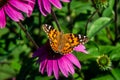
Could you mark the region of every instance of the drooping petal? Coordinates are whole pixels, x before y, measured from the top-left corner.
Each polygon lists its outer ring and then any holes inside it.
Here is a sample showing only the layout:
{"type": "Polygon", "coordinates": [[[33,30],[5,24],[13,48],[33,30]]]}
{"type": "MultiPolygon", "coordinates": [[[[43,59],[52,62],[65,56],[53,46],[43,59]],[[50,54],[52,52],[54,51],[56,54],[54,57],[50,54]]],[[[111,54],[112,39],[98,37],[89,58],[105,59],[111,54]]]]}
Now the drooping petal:
{"type": "Polygon", "coordinates": [[[45,9],[48,13],[51,13],[51,6],[49,0],[44,0],[43,3],[43,5],[45,9]]]}
{"type": "Polygon", "coordinates": [[[31,0],[34,2],[30,2],[28,3],[32,8],[32,10],[29,10],[27,14],[28,17],[30,17],[34,9],[35,4],[35,0],[31,0]]]}
{"type": "Polygon", "coordinates": [[[74,68],[72,64],[66,56],[66,55],[62,58],[64,58],[64,62],[67,66],[68,67],[68,71],[72,74],[74,74],[75,73],[74,68]]]}
{"type": "Polygon", "coordinates": [[[53,71],[56,79],[58,79],[59,75],[59,71],[58,64],[57,60],[53,60],[53,71]]]}
{"type": "Polygon", "coordinates": [[[88,52],[84,49],[86,49],[85,46],[80,44],[81,45],[79,45],[73,49],[76,51],[81,52],[82,52],[87,54],[88,52]]]}
{"type": "Polygon", "coordinates": [[[46,67],[48,60],[46,58],[45,60],[41,61],[39,69],[39,71],[43,74],[46,68],[46,67]]]}
{"type": "Polygon", "coordinates": [[[28,13],[28,10],[33,8],[30,7],[30,6],[18,0],[10,0],[9,3],[17,9],[22,11],[26,13],[28,13]]]}
{"type": "Polygon", "coordinates": [[[60,70],[65,77],[68,77],[68,71],[66,70],[67,68],[65,64],[63,59],[61,57],[58,61],[58,63],[60,70]]]}
{"type": "Polygon", "coordinates": [[[62,7],[61,2],[60,4],[60,0],[49,0],[56,8],[61,9],[62,7]]]}
{"type": "Polygon", "coordinates": [[[40,11],[44,16],[47,16],[48,13],[44,8],[42,0],[38,0],[38,3],[40,11]]]}
{"type": "Polygon", "coordinates": [[[1,8],[0,11],[0,28],[4,28],[6,24],[6,19],[5,14],[3,8],[1,8]]]}
{"type": "Polygon", "coordinates": [[[51,76],[52,75],[53,67],[53,60],[48,60],[47,67],[47,72],[48,76],[51,76]]]}
{"type": "Polygon", "coordinates": [[[60,0],[63,2],[70,2],[72,0],[60,0]]]}
{"type": "Polygon", "coordinates": [[[73,64],[79,68],[81,68],[81,66],[78,60],[73,54],[70,53],[65,56],[73,63],[73,64]]]}
{"type": "Polygon", "coordinates": [[[18,11],[11,7],[10,5],[6,4],[6,6],[4,6],[5,11],[8,16],[13,20],[17,22],[21,20],[23,20],[23,15],[18,11]]]}

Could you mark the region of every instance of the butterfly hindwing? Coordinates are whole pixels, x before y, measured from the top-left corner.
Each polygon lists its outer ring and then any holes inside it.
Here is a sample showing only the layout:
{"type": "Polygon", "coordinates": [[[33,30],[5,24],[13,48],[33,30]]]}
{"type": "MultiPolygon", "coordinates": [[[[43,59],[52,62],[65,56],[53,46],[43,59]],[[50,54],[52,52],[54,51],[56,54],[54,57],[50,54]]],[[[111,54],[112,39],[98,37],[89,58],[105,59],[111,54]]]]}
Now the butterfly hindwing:
{"type": "MultiPolygon", "coordinates": [[[[81,34],[78,35],[70,33],[66,33],[68,34],[64,34],[63,36],[64,40],[63,38],[64,42],[63,40],[64,44],[64,45],[62,49],[61,50],[62,53],[65,54],[70,52],[74,50],[72,49],[80,44],[83,44],[87,42],[87,37],[85,36],[79,35],[81,34]]],[[[61,39],[61,41],[62,41],[62,40],[61,39]]]]}

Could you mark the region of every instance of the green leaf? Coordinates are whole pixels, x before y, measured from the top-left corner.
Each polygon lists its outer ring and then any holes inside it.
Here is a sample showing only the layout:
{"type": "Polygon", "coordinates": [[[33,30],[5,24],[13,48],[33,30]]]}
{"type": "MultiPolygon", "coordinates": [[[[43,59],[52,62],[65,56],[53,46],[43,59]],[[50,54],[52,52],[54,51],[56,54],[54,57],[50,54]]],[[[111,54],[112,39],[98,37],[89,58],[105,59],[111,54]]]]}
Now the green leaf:
{"type": "Polygon", "coordinates": [[[106,75],[102,76],[92,79],[90,80],[116,80],[110,75],[106,75]]]}
{"type": "Polygon", "coordinates": [[[120,45],[119,45],[115,47],[114,48],[110,54],[110,57],[111,59],[117,61],[115,60],[120,60],[120,45]]]}
{"type": "Polygon", "coordinates": [[[116,80],[120,80],[120,69],[112,69],[111,72],[115,79],[116,80]]]}
{"type": "Polygon", "coordinates": [[[80,76],[79,78],[79,74],[75,73],[73,76],[74,79],[77,80],[83,80],[80,76]]]}
{"type": "Polygon", "coordinates": [[[4,29],[0,29],[0,38],[9,32],[10,31],[6,28],[2,28],[4,29]]]}
{"type": "Polygon", "coordinates": [[[113,9],[115,1],[116,0],[109,0],[109,6],[112,10],[113,9]]]}
{"type": "Polygon", "coordinates": [[[36,75],[35,80],[52,80],[53,76],[47,77],[49,76],[37,76],[36,75]]]}
{"type": "Polygon", "coordinates": [[[102,16],[107,17],[113,17],[113,10],[110,8],[106,8],[103,12],[102,16]]]}
{"type": "MultiPolygon", "coordinates": [[[[14,77],[16,73],[15,73],[14,69],[13,69],[7,64],[2,64],[4,65],[0,65],[0,80],[5,80],[9,78],[14,77]]],[[[7,63],[7,62],[6,61],[6,63],[7,63]]]]}
{"type": "Polygon", "coordinates": [[[100,31],[104,28],[108,26],[108,24],[110,24],[112,20],[110,18],[106,17],[102,17],[98,19],[94,22],[93,23],[90,27],[89,25],[88,36],[90,38],[94,36],[100,31]]]}

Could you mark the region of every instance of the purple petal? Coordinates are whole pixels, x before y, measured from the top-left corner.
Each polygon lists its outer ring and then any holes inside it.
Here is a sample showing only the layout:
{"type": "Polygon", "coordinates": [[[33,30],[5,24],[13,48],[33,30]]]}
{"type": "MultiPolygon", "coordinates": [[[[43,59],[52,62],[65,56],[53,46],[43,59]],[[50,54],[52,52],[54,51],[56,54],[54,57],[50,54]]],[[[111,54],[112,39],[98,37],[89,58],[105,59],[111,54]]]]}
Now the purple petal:
{"type": "Polygon", "coordinates": [[[8,16],[13,20],[17,22],[20,20],[23,20],[23,18],[22,14],[10,6],[11,5],[6,4],[6,6],[4,6],[5,11],[8,16]]]}
{"type": "Polygon", "coordinates": [[[58,64],[60,69],[62,73],[65,77],[68,77],[68,71],[63,59],[62,60],[62,56],[58,61],[58,64]]]}
{"type": "Polygon", "coordinates": [[[75,73],[74,68],[74,67],[71,62],[72,61],[68,61],[70,60],[66,57],[66,55],[62,58],[64,58],[63,61],[64,59],[64,64],[67,65],[68,68],[66,69],[72,74],[74,74],[75,73]]]}
{"type": "Polygon", "coordinates": [[[0,28],[4,28],[6,24],[6,19],[5,14],[3,8],[1,8],[0,11],[0,28]]]}
{"type": "Polygon", "coordinates": [[[60,4],[60,0],[49,0],[56,8],[61,9],[62,7],[61,2],[60,4]]]}
{"type": "Polygon", "coordinates": [[[70,2],[72,0],[60,0],[63,2],[70,2]]]}
{"type": "Polygon", "coordinates": [[[49,13],[51,13],[51,6],[49,0],[44,0],[43,3],[45,10],[49,13]]]}
{"type": "Polygon", "coordinates": [[[38,0],[38,3],[40,11],[44,16],[47,16],[48,12],[45,10],[42,2],[44,2],[42,0],[38,0]]]}
{"type": "Polygon", "coordinates": [[[81,66],[78,59],[72,54],[70,53],[65,56],[73,63],[73,64],[79,68],[81,68],[81,66]]]}
{"type": "Polygon", "coordinates": [[[59,70],[57,60],[53,60],[53,71],[56,79],[58,79],[59,75],[59,70]]]}
{"type": "Polygon", "coordinates": [[[28,5],[18,0],[10,0],[9,3],[17,9],[22,11],[26,13],[28,13],[28,10],[32,8],[28,5]]]}
{"type": "Polygon", "coordinates": [[[80,44],[81,45],[79,45],[73,49],[76,51],[81,52],[82,52],[87,54],[88,52],[84,49],[86,49],[85,46],[80,44]]]}
{"type": "Polygon", "coordinates": [[[45,52],[46,52],[45,47],[46,46],[43,46],[41,47],[35,51],[33,55],[31,56],[36,57],[42,56],[45,52]]]}
{"type": "Polygon", "coordinates": [[[53,60],[48,60],[47,67],[47,72],[48,76],[51,76],[52,75],[53,67],[53,60]]]}
{"type": "Polygon", "coordinates": [[[40,64],[39,71],[43,74],[46,68],[46,67],[48,60],[46,59],[40,62],[40,64]]]}
{"type": "Polygon", "coordinates": [[[28,3],[32,8],[32,10],[29,10],[28,14],[27,15],[29,18],[32,13],[35,5],[35,0],[31,0],[34,2],[30,2],[28,3]]]}

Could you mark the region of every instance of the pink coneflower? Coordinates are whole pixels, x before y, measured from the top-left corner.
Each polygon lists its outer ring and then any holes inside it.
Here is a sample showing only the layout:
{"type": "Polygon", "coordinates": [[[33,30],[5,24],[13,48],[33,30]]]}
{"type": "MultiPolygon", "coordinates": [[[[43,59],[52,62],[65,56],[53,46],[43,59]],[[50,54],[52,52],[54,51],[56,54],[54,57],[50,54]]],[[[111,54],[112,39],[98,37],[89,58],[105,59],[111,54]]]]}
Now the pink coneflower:
{"type": "MultiPolygon", "coordinates": [[[[68,77],[69,74],[73,74],[75,73],[74,69],[74,65],[79,68],[81,68],[81,66],[78,59],[71,53],[69,53],[65,55],[63,55],[53,52],[53,50],[51,50],[51,48],[49,44],[47,44],[37,50],[33,55],[33,57],[37,57],[39,58],[37,62],[40,64],[39,70],[42,74],[46,71],[49,77],[50,76],[52,75],[52,72],[57,80],[59,78],[59,74],[60,72],[66,77],[68,77]]],[[[76,47],[75,46],[74,50],[86,53],[88,52],[86,51],[84,46],[82,45],[80,45],[76,47]]]]}
{"type": "Polygon", "coordinates": [[[22,12],[26,13],[28,17],[29,16],[30,16],[33,10],[35,2],[35,0],[0,0],[0,28],[4,28],[6,24],[6,15],[7,15],[14,21],[19,22],[19,21],[24,19],[23,14],[22,16],[22,12]]]}
{"type": "Polygon", "coordinates": [[[61,1],[64,2],[70,2],[71,0],[38,0],[38,3],[40,11],[44,16],[47,16],[47,14],[51,13],[51,4],[56,7],[56,8],[61,9],[62,7],[61,1]]]}

